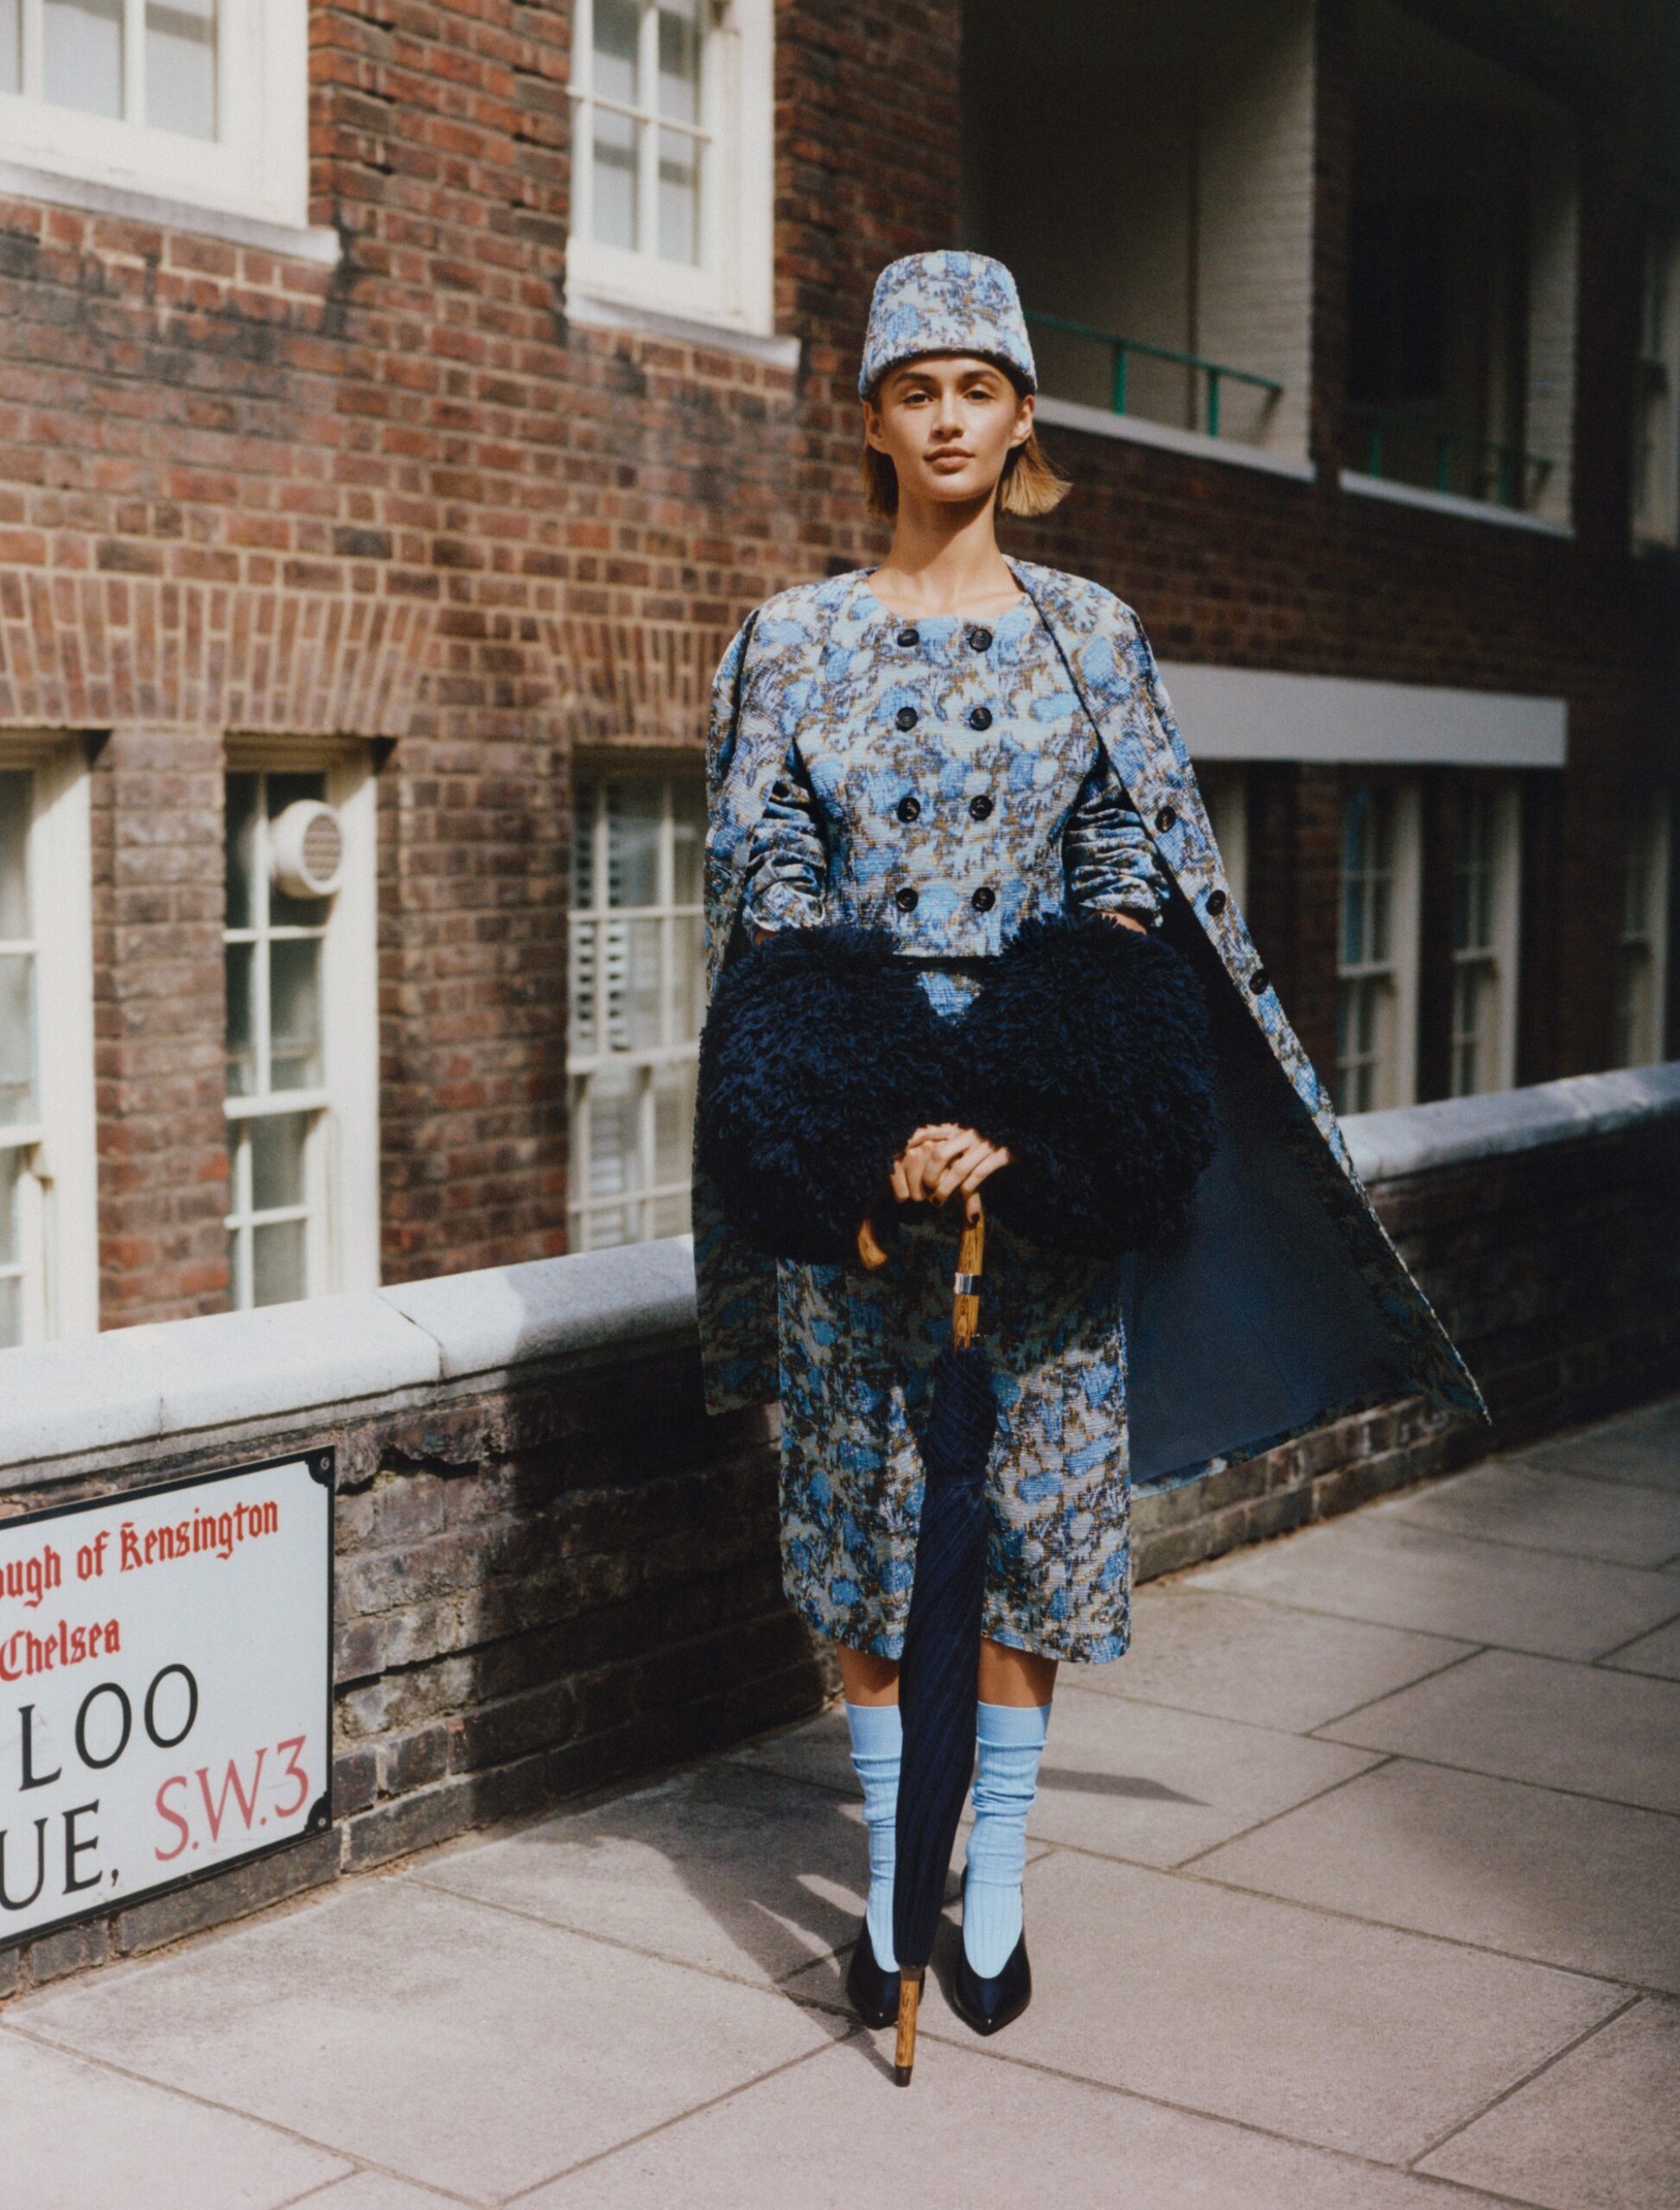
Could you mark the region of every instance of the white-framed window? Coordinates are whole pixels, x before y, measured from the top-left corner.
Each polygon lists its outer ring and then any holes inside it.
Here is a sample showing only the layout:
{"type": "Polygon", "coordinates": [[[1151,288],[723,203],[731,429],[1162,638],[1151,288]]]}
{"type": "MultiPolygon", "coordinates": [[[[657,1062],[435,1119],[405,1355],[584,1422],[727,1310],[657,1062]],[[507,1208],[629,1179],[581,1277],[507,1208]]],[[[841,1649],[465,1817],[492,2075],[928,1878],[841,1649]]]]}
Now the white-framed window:
{"type": "Polygon", "coordinates": [[[702,768],[658,770],[609,766],[580,774],[575,780],[569,976],[571,1156],[568,1222],[571,1248],[591,1249],[683,1233],[689,1228],[692,1127],[698,1039],[704,1004],[702,884],[706,802],[702,768]]]}
{"type": "Polygon", "coordinates": [[[1336,1110],[1348,1114],[1412,1103],[1415,1098],[1418,951],[1421,858],[1421,795],[1417,780],[1369,777],[1350,781],[1342,793],[1337,993],[1336,1110]]]}
{"type": "Polygon", "coordinates": [[[0,731],[0,1348],[96,1331],[98,1324],[97,1171],[93,1082],[89,788],[83,749],[78,739],[0,731]]]}
{"type": "Polygon", "coordinates": [[[1651,1064],[1664,1058],[1673,799],[1667,788],[1632,792],[1625,811],[1622,914],[1619,946],[1616,1011],[1616,1064],[1651,1064]]]}
{"type": "Polygon", "coordinates": [[[1220,851],[1231,894],[1239,908],[1246,908],[1247,894],[1248,837],[1247,770],[1241,765],[1221,763],[1197,767],[1196,774],[1220,851]]]}
{"type": "MultiPolygon", "coordinates": [[[[225,801],[227,1075],[230,1301],[236,1310],[379,1284],[376,792],[365,749],[230,739],[225,801]],[[303,815],[287,811],[312,803],[332,808],[344,847],[339,886],[326,895],[303,895],[283,869],[287,843],[303,815]]],[[[322,857],[332,858],[333,830],[317,815],[322,857]]]]}
{"type": "Polygon", "coordinates": [[[302,225],[307,216],[307,28],[305,0],[0,0],[0,155],[84,180],[132,188],[285,224],[302,225]]]}
{"type": "Polygon", "coordinates": [[[568,302],[574,312],[589,295],[764,334],[772,330],[772,0],[575,0],[572,69],[572,218],[567,258],[568,302]]]}
{"type": "Polygon", "coordinates": [[[1512,1087],[1515,1081],[1520,847],[1519,791],[1513,780],[1462,781],[1455,796],[1455,818],[1449,1095],[1464,1096],[1512,1087]]]}
{"type": "Polygon", "coordinates": [[[1637,359],[1633,483],[1633,528],[1635,542],[1671,546],[1680,541],[1680,217],[1651,212],[1646,222],[1641,333],[1637,359]]]}

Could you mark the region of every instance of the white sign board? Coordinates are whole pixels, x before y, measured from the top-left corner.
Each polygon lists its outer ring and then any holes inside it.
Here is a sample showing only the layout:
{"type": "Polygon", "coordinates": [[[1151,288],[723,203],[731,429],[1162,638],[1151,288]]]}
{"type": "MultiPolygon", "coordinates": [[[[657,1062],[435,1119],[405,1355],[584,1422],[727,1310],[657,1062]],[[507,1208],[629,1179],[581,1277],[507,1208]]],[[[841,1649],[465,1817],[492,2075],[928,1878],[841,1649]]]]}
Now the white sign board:
{"type": "Polygon", "coordinates": [[[331,1824],[331,1658],[333,1450],[315,1449],[304,1455],[0,1522],[0,1946],[202,1876],[331,1824]]]}

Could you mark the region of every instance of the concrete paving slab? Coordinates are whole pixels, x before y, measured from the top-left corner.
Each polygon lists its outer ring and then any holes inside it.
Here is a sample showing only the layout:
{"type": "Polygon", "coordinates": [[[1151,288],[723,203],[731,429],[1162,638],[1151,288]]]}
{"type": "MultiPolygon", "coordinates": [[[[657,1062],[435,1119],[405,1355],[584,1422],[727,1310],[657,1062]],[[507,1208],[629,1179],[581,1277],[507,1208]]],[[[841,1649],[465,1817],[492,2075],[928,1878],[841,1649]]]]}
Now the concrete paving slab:
{"type": "Polygon", "coordinates": [[[1275,1601],[1323,1613],[1561,1658],[1589,1658],[1680,1613],[1675,1575],[1517,1549],[1367,1512],[1358,1512],[1222,1557],[1197,1569],[1191,1585],[1275,1601]]]}
{"type": "Polygon", "coordinates": [[[1680,1620],[1677,1620],[1608,1654],[1597,1662],[1607,1667],[1680,1680],[1680,1620]]]}
{"type": "Polygon", "coordinates": [[[19,2032],[0,2030],[0,2199],[16,2210],[274,2210],[350,2169],[344,2159],[229,2112],[212,2109],[33,2041],[19,2032]]]}
{"type": "Polygon", "coordinates": [[[860,1787],[849,1758],[849,1733],[843,1708],[837,1705],[817,1714],[812,1719],[724,1752],[725,1759],[758,1765],[861,1801],[860,1787]]]}
{"type": "Polygon", "coordinates": [[[1068,1685],[1302,1733],[1468,1652],[1474,1644],[1315,1613],[1296,1612],[1185,1580],[1139,1588],[1134,1596],[1132,1646],[1114,1664],[1064,1669],[1060,1677],[1068,1685]]]}
{"type": "Polygon", "coordinates": [[[1661,1814],[1398,1759],[1197,1860],[1196,1873],[1247,1888],[1599,1975],[1680,1993],[1680,1820],[1661,1814]]]}
{"type": "Polygon", "coordinates": [[[1149,1864],[1172,1866],[1348,1777],[1374,1760],[1369,1753],[1350,1752],[1267,1728],[1086,1691],[1058,1683],[1028,1831],[1032,1838],[1149,1864]]]}
{"type": "Polygon", "coordinates": [[[1626,2011],[1423,2161],[1423,2169],[1554,2210],[1673,2210],[1680,2192],[1680,2005],[1648,1999],[1626,2011]]]}
{"type": "Polygon", "coordinates": [[[1559,1469],[1506,1463],[1475,1468],[1372,1506],[1371,1519],[1443,1528],[1482,1539],[1634,1566],[1657,1568],[1680,1554],[1680,1493],[1594,1480],[1559,1469]]]}
{"type": "Polygon", "coordinates": [[[736,1978],[773,1983],[854,1940],[868,1887],[868,1841],[858,1802],[736,1763],[717,1760],[572,1813],[562,1814],[488,1846],[425,1858],[409,1877],[431,1886],[531,1913],[539,1918],[736,1978]]]}
{"type": "MultiPolygon", "coordinates": [[[[1001,2055],[1134,2091],[1299,2140],[1398,2164],[1413,2156],[1624,2001],[1623,1991],[1599,1981],[1216,1886],[1188,1876],[1056,1851],[1027,1871],[1026,1910],[1036,1992],[1028,2012],[988,2045],[1001,2055]]],[[[972,2038],[939,1994],[925,2000],[928,2032],[963,2045],[972,2038]]]]}
{"type": "Polygon", "coordinates": [[[1327,1727],[1321,1737],[1663,1811],[1680,1812],[1680,1684],[1631,1673],[1491,1649],[1327,1727]]]}
{"type": "Polygon", "coordinates": [[[364,2169],[299,2201],[294,2210],[458,2210],[459,2196],[445,2195],[383,2174],[364,2169]]]}
{"type": "Polygon", "coordinates": [[[924,2045],[912,2088],[896,2092],[856,2043],[823,2053],[524,2198],[522,2210],[740,2210],[744,2202],[798,2203],[800,2210],[856,2210],[860,2204],[919,2203],[940,2210],[995,2210],[998,2205],[1063,2204],[1073,2210],[1468,2210],[1464,2195],[1444,2186],[1075,2081],[1064,2080],[947,2043],[924,2045]]]}
{"type": "Polygon", "coordinates": [[[401,1879],[385,1879],[144,1965],[105,1972],[76,1986],[22,1998],[17,2024],[54,2042],[290,2129],[401,2176],[485,2202],[501,2200],[824,2043],[844,2026],[780,1998],[401,1879]]]}
{"type": "Polygon", "coordinates": [[[1626,1481],[1668,1490],[1680,1490],[1680,1396],[1675,1396],[1546,1442],[1525,1446],[1512,1455],[1530,1465],[1557,1468],[1606,1481],[1626,1481]]]}

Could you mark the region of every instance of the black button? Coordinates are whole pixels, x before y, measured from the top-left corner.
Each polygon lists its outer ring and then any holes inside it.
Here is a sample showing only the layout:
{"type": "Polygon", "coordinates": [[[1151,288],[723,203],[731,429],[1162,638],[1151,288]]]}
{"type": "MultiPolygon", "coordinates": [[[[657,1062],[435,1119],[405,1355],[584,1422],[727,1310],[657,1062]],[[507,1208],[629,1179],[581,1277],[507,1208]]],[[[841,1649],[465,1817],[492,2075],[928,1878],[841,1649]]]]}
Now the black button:
{"type": "Polygon", "coordinates": [[[1170,806],[1163,806],[1154,818],[1157,829],[1164,832],[1171,830],[1175,824],[1178,817],[1174,809],[1170,806]]]}
{"type": "Polygon", "coordinates": [[[910,647],[917,646],[919,642],[919,632],[915,627],[906,627],[898,631],[897,642],[902,647],[910,647]]]}
{"type": "Polygon", "coordinates": [[[1270,987],[1270,976],[1263,966],[1254,970],[1248,979],[1248,988],[1255,995],[1262,993],[1270,987]]]}
{"type": "Polygon", "coordinates": [[[1206,910],[1209,913],[1216,916],[1224,910],[1228,901],[1226,893],[1222,889],[1216,888],[1209,893],[1206,900],[1206,910]]]}
{"type": "Polygon", "coordinates": [[[914,887],[906,886],[900,888],[895,893],[895,902],[900,910],[907,912],[914,908],[918,902],[919,893],[914,887]]]}
{"type": "Polygon", "coordinates": [[[918,714],[915,709],[906,705],[898,710],[895,717],[897,726],[900,730],[908,731],[915,726],[918,720],[918,714]]]}
{"type": "Polygon", "coordinates": [[[995,891],[988,886],[981,886],[972,893],[971,903],[976,909],[984,912],[989,910],[995,902],[995,891]]]}
{"type": "Polygon", "coordinates": [[[974,707],[968,717],[969,726],[976,730],[985,730],[991,726],[993,717],[989,710],[982,705],[974,707]]]}
{"type": "Polygon", "coordinates": [[[972,817],[977,820],[982,820],[988,818],[994,810],[994,800],[990,796],[982,793],[972,797],[969,801],[969,810],[972,817]]]}
{"type": "Polygon", "coordinates": [[[784,780],[779,778],[772,786],[772,796],[778,799],[785,800],[792,795],[791,786],[784,780]]]}
{"type": "Polygon", "coordinates": [[[971,648],[980,653],[988,649],[993,641],[993,634],[990,629],[983,626],[975,626],[968,631],[967,641],[971,648]]]}
{"type": "Polygon", "coordinates": [[[919,801],[913,794],[906,794],[898,803],[896,809],[898,817],[901,821],[913,822],[919,818],[921,810],[919,801]]]}

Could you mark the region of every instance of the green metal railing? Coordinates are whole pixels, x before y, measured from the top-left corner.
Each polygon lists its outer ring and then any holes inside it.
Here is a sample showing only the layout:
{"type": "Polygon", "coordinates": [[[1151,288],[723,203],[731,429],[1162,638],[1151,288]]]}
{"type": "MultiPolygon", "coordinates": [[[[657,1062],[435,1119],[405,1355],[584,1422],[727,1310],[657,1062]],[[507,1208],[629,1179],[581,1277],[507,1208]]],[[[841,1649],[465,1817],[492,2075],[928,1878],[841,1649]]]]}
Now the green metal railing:
{"type": "Polygon", "coordinates": [[[1275,380],[1195,355],[1130,338],[1066,319],[1030,309],[1025,311],[1028,323],[1105,344],[1111,350],[1110,395],[1112,411],[1121,415],[1127,412],[1127,366],[1130,355],[1138,354],[1206,374],[1207,379],[1206,433],[1213,438],[1220,435],[1220,395],[1222,381],[1234,381],[1257,388],[1276,398],[1285,387],[1275,380]]]}
{"type": "Polygon", "coordinates": [[[1454,492],[1453,471],[1455,455],[1462,451],[1472,456],[1468,472],[1476,489],[1468,496],[1525,511],[1543,490],[1554,464],[1551,458],[1527,451],[1519,446],[1447,428],[1402,407],[1367,402],[1349,402],[1347,415],[1364,438],[1365,473],[1378,477],[1387,477],[1390,445],[1416,439],[1433,447],[1434,489],[1454,492]]]}

